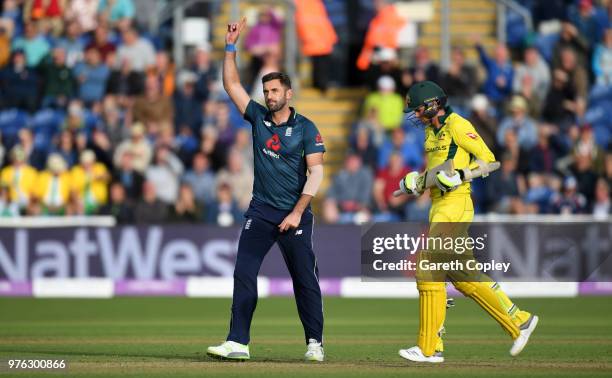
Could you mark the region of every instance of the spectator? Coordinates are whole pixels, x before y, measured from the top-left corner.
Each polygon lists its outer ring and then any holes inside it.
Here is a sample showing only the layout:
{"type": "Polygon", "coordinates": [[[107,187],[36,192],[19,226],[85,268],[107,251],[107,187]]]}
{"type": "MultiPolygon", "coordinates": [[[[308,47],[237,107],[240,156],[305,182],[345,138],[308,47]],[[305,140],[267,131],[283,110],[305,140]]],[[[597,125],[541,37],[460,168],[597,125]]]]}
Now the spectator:
{"type": "Polygon", "coordinates": [[[412,222],[420,222],[424,224],[429,221],[429,216],[431,205],[431,200],[428,191],[408,203],[405,210],[406,216],[405,221],[412,222]]]}
{"type": "Polygon", "coordinates": [[[200,152],[194,154],[192,168],[183,176],[183,181],[191,187],[195,195],[196,200],[201,203],[207,205],[213,202],[216,194],[215,192],[216,184],[216,177],[210,168],[210,162],[208,156],[200,152]]]}
{"type": "MultiPolygon", "coordinates": [[[[97,50],[100,56],[100,60],[103,62],[107,62],[107,60],[110,54],[115,53],[116,49],[115,45],[109,41],[109,37],[108,28],[104,26],[100,26],[95,29],[94,33],[94,37],[92,41],[86,46],[86,50],[93,48],[97,50]]],[[[81,1],[91,1],[89,0],[78,0],[81,1]]]]}
{"type": "Polygon", "coordinates": [[[85,150],[80,157],[80,164],[72,168],[71,173],[71,181],[72,187],[84,209],[84,213],[88,215],[97,213],[98,208],[106,203],[108,195],[107,190],[107,186],[110,179],[109,173],[104,165],[96,161],[95,153],[90,150],[85,150]]]}
{"type": "Polygon", "coordinates": [[[175,92],[176,87],[175,66],[171,59],[169,55],[166,51],[158,51],[156,54],[155,67],[154,72],[157,77],[162,92],[165,97],[171,97],[175,92]]]}
{"type": "Polygon", "coordinates": [[[144,126],[139,123],[131,125],[131,135],[130,139],[124,141],[119,145],[115,151],[114,158],[115,165],[119,166],[122,160],[122,155],[126,152],[130,151],[131,157],[132,165],[135,170],[142,173],[146,170],[150,162],[152,154],[151,148],[144,136],[144,126]]]}
{"type": "Polygon", "coordinates": [[[415,140],[412,134],[406,134],[402,128],[394,129],[390,138],[385,139],[379,150],[378,159],[378,168],[382,169],[388,165],[390,157],[393,152],[398,152],[403,160],[403,164],[415,169],[419,169],[423,163],[423,151],[422,142],[415,140]]]}
{"type": "Polygon", "coordinates": [[[83,108],[83,104],[78,100],[71,100],[68,105],[67,115],[64,120],[62,127],[67,130],[75,134],[75,143],[78,142],[76,138],[77,134],[85,128],[85,111],[83,108]]]}
{"type": "Polygon", "coordinates": [[[224,101],[217,101],[214,112],[214,117],[211,124],[204,125],[206,126],[204,127],[211,126],[217,131],[217,139],[216,143],[222,147],[222,149],[227,150],[234,143],[236,130],[230,123],[230,108],[228,103],[224,101]]]}
{"type": "Polygon", "coordinates": [[[69,201],[70,193],[72,187],[71,182],[70,175],[67,171],[67,165],[63,158],[57,154],[53,153],[49,155],[47,163],[47,169],[38,175],[34,191],[34,194],[42,206],[42,214],[47,215],[65,215],[67,206],[69,201]]]}
{"type": "Polygon", "coordinates": [[[195,92],[199,101],[204,102],[208,100],[211,91],[211,87],[216,79],[217,71],[211,62],[210,53],[211,48],[210,43],[206,42],[197,47],[195,51],[194,62],[191,68],[191,71],[196,73],[197,77],[195,92]]]}
{"type": "MultiPolygon", "coordinates": [[[[374,1],[375,11],[375,16],[370,20],[361,52],[359,54],[356,64],[359,70],[366,71],[369,67],[372,59],[377,48],[388,48],[397,49],[398,45],[398,40],[397,36],[400,31],[406,24],[406,19],[400,16],[393,4],[388,4],[384,1],[374,1]]],[[[366,2],[371,4],[371,1],[366,2]]]]}
{"type": "Polygon", "coordinates": [[[126,60],[130,62],[131,69],[137,72],[143,73],[149,68],[154,67],[156,60],[155,51],[152,45],[148,40],[141,38],[136,30],[131,27],[129,27],[122,32],[123,44],[117,49],[117,62],[122,64],[126,60]]]}
{"type": "Polygon", "coordinates": [[[63,130],[60,134],[55,137],[56,142],[53,143],[54,147],[50,151],[62,157],[63,160],[67,163],[69,167],[73,166],[77,163],[78,159],[78,154],[76,150],[74,138],[74,134],[67,130],[63,130]]]}
{"type": "Polygon", "coordinates": [[[33,69],[26,66],[26,61],[25,56],[22,50],[15,50],[11,60],[11,64],[0,72],[0,99],[3,103],[2,106],[10,108],[17,108],[33,112],[37,109],[39,78],[37,72],[33,69]]]}
{"type": "Polygon", "coordinates": [[[135,13],[135,9],[132,0],[100,0],[98,10],[101,18],[109,22],[114,26],[122,30],[129,28],[131,21],[134,17],[135,13]]]}
{"type": "Polygon", "coordinates": [[[41,75],[45,80],[44,91],[44,95],[42,103],[42,107],[53,107],[66,108],[70,99],[75,95],[75,79],[71,70],[66,63],[66,51],[61,47],[55,47],[52,52],[52,56],[49,60],[42,63],[40,69],[41,75]]]}
{"type": "Polygon", "coordinates": [[[168,206],[163,202],[158,199],[156,192],[156,188],[154,184],[148,181],[144,181],[142,188],[142,198],[139,199],[134,208],[134,219],[136,223],[145,224],[160,224],[167,218],[168,210],[168,206]]]}
{"type": "Polygon", "coordinates": [[[603,28],[594,8],[592,0],[579,0],[577,9],[574,7],[570,7],[569,16],[569,20],[574,24],[581,36],[587,40],[589,44],[589,47],[593,47],[596,43],[600,42],[603,32],[603,28]]]}
{"type": "Polygon", "coordinates": [[[0,186],[0,217],[16,217],[20,215],[19,207],[17,203],[11,200],[10,191],[9,186],[2,183],[0,186]]]}
{"type": "Polygon", "coordinates": [[[25,53],[26,61],[26,65],[29,67],[36,67],[50,51],[50,45],[44,37],[39,34],[37,26],[31,22],[25,23],[25,32],[23,37],[17,37],[13,42],[12,50],[21,50],[25,53]]]}
{"type": "Polygon", "coordinates": [[[216,199],[206,211],[205,215],[207,224],[215,224],[224,227],[230,226],[239,222],[242,217],[242,213],[232,196],[232,187],[230,183],[226,182],[222,182],[217,186],[216,195],[216,199]]]}
{"type": "Polygon", "coordinates": [[[25,154],[25,161],[30,165],[36,169],[42,169],[44,166],[47,158],[46,153],[46,146],[42,147],[37,147],[34,142],[34,137],[31,129],[27,128],[22,128],[18,133],[18,138],[20,147],[22,148],[25,154]]]}
{"type": "Polygon", "coordinates": [[[67,35],[56,42],[56,46],[64,49],[66,53],[66,65],[71,68],[83,60],[85,44],[79,24],[76,20],[71,20],[67,22],[65,34],[67,35]]]}
{"type": "Polygon", "coordinates": [[[497,132],[497,121],[493,115],[494,111],[490,108],[490,104],[486,96],[482,94],[476,94],[471,101],[471,112],[469,118],[470,121],[478,132],[487,146],[496,151],[497,142],[496,138],[497,132]]]}
{"type": "Polygon", "coordinates": [[[370,168],[373,172],[377,167],[378,151],[375,145],[373,145],[372,138],[370,134],[370,130],[366,127],[360,127],[358,126],[352,139],[352,148],[355,154],[359,155],[362,161],[364,166],[370,168]]]}
{"type": "Polygon", "coordinates": [[[100,207],[99,212],[100,215],[106,215],[113,216],[116,220],[118,224],[132,223],[134,220],[134,212],[132,207],[126,197],[126,191],[123,185],[119,182],[113,182],[110,186],[110,198],[108,203],[100,207]]]}
{"type": "Polygon", "coordinates": [[[588,42],[580,35],[576,27],[571,23],[566,21],[562,23],[562,28],[560,33],[560,37],[553,49],[553,55],[552,66],[554,70],[561,65],[561,54],[563,50],[568,48],[573,50],[576,56],[576,59],[580,67],[586,67],[588,62],[589,50],[588,42]]]}
{"type": "Polygon", "coordinates": [[[148,168],[145,175],[147,182],[151,183],[155,188],[155,192],[158,199],[167,204],[171,204],[175,202],[177,198],[179,189],[179,179],[183,172],[184,168],[180,160],[167,147],[163,146],[157,149],[155,159],[155,163],[148,168]]]}
{"type": "Polygon", "coordinates": [[[254,156],[252,145],[252,133],[250,129],[245,128],[241,128],[237,130],[235,137],[235,141],[231,148],[239,152],[242,158],[243,164],[248,167],[249,170],[252,170],[253,166],[254,156]]]}
{"type": "Polygon", "coordinates": [[[390,157],[388,165],[377,172],[373,187],[373,195],[378,213],[374,219],[377,221],[398,221],[404,218],[405,214],[404,209],[407,200],[407,196],[401,196],[397,197],[393,196],[393,192],[398,188],[398,184],[410,170],[404,163],[402,157],[398,152],[393,152],[390,157]]]}
{"type": "Polygon", "coordinates": [[[591,207],[591,212],[596,219],[609,220],[612,216],[612,204],[610,194],[610,188],[608,184],[605,179],[599,178],[596,184],[594,201],[591,207]]]}
{"type": "Polygon", "coordinates": [[[366,75],[367,77],[367,84],[370,91],[375,91],[377,88],[378,80],[383,76],[389,76],[395,81],[395,88],[400,88],[400,92],[403,96],[407,92],[407,88],[401,88],[402,80],[401,81],[402,72],[400,68],[396,50],[391,48],[380,48],[373,55],[372,63],[369,68],[366,75]]]}
{"type": "Polygon", "coordinates": [[[36,189],[37,173],[35,169],[26,163],[26,156],[22,147],[18,145],[11,150],[11,164],[2,169],[0,176],[0,185],[8,187],[11,201],[17,204],[20,209],[24,209],[28,204],[36,189]]]}
{"type": "Polygon", "coordinates": [[[133,167],[134,156],[131,150],[127,150],[121,154],[119,163],[114,171],[113,181],[120,183],[125,190],[127,196],[130,201],[135,201],[141,197],[144,180],[144,176],[133,167]]]}
{"type": "Polygon", "coordinates": [[[558,150],[551,143],[551,139],[553,138],[551,126],[542,124],[538,128],[538,137],[536,145],[528,152],[529,158],[529,171],[539,173],[552,173],[555,168],[555,162],[561,157],[558,150]]]}
{"type": "Polygon", "coordinates": [[[464,50],[456,46],[452,51],[451,58],[451,63],[447,72],[442,75],[441,80],[441,85],[445,90],[449,98],[449,103],[465,108],[469,105],[468,100],[474,96],[477,90],[477,72],[475,67],[466,63],[464,50]]]}
{"type": "Polygon", "coordinates": [[[599,85],[612,87],[612,27],[605,30],[603,42],[597,45],[594,52],[592,60],[592,69],[595,76],[596,83],[599,85]]]}
{"type": "Polygon", "coordinates": [[[506,45],[499,43],[495,48],[495,54],[494,59],[488,56],[482,45],[477,40],[476,48],[479,54],[481,63],[485,68],[487,72],[485,83],[483,85],[483,91],[494,104],[499,105],[511,94],[513,79],[513,70],[506,45]]]}
{"type": "Polygon", "coordinates": [[[97,35],[97,27],[98,25],[97,20],[99,0],[71,0],[66,10],[65,17],[67,19],[75,19],[83,33],[88,33],[94,30],[97,35]]]}
{"type": "Polygon", "coordinates": [[[324,5],[322,0],[295,0],[295,20],[302,53],[305,56],[311,57],[312,65],[312,82],[314,87],[322,91],[326,91],[329,80],[328,76],[330,71],[331,55],[338,38],[332,24],[329,19],[324,5]]]}
{"type": "Polygon", "coordinates": [[[209,125],[202,128],[201,135],[200,151],[209,157],[211,163],[211,167],[214,172],[218,171],[225,165],[227,152],[227,147],[218,142],[218,132],[214,126],[209,125]]]}
{"type": "Polygon", "coordinates": [[[587,205],[591,205],[595,195],[595,188],[598,177],[594,171],[592,165],[592,158],[589,154],[577,153],[574,157],[574,163],[572,167],[572,176],[576,183],[576,188],[579,193],[584,196],[587,205]]]}
{"type": "Polygon", "coordinates": [[[577,183],[575,177],[570,176],[565,179],[562,194],[556,194],[551,199],[551,212],[555,214],[583,214],[586,210],[587,202],[585,198],[581,193],[577,192],[577,183]]]}
{"type": "Polygon", "coordinates": [[[501,169],[492,173],[487,180],[487,201],[489,211],[502,213],[521,214],[525,212],[524,205],[520,195],[524,192],[524,187],[516,172],[517,166],[516,161],[511,154],[504,154],[502,157],[501,169]]]}
{"type": "Polygon", "coordinates": [[[161,124],[173,122],[174,112],[174,107],[170,98],[164,97],[157,78],[153,76],[147,76],[145,83],[145,91],[144,95],[137,97],[134,102],[133,111],[133,117],[134,121],[143,123],[149,132],[154,129],[158,129],[161,124]]]}
{"type": "Polygon", "coordinates": [[[529,213],[541,214],[548,213],[551,208],[551,204],[559,194],[550,187],[546,185],[546,176],[536,173],[530,173],[528,176],[528,189],[525,193],[523,199],[526,205],[526,212],[529,213]]]}
{"type": "Polygon", "coordinates": [[[85,57],[85,62],[77,64],[74,69],[74,75],[79,83],[79,98],[89,107],[96,103],[100,102],[105,94],[106,84],[110,74],[109,68],[101,62],[99,53],[97,49],[91,47],[86,50],[85,57]]]}
{"type": "Polygon", "coordinates": [[[395,83],[391,77],[387,76],[383,76],[378,79],[378,91],[368,94],[363,105],[363,115],[367,116],[374,108],[378,117],[378,122],[385,131],[389,132],[397,128],[401,125],[404,114],[403,112],[404,102],[401,96],[395,92],[395,83]]]}
{"type": "Polygon", "coordinates": [[[537,50],[534,46],[528,46],[524,52],[523,61],[515,69],[513,81],[513,88],[515,93],[523,93],[524,91],[525,80],[531,79],[528,81],[531,86],[531,91],[535,94],[534,98],[541,102],[544,101],[549,89],[551,80],[549,67],[542,58],[537,50]]]}
{"type": "Polygon", "coordinates": [[[527,149],[534,147],[537,142],[537,128],[534,120],[527,115],[527,104],[524,98],[516,94],[512,99],[510,106],[510,110],[511,114],[503,119],[500,124],[497,134],[497,140],[499,145],[504,147],[505,143],[505,137],[507,130],[512,129],[517,135],[520,146],[527,149]]]}
{"type": "Polygon", "coordinates": [[[0,69],[2,69],[10,62],[11,50],[11,37],[5,23],[0,22],[0,69]]]}
{"type": "Polygon", "coordinates": [[[323,206],[323,215],[326,221],[332,223],[351,223],[358,219],[361,214],[369,214],[369,207],[373,183],[372,173],[370,169],[362,166],[362,162],[359,156],[354,154],[349,154],[346,159],[344,168],[334,177],[331,186],[328,190],[326,196],[323,206]]]}
{"type": "Polygon", "coordinates": [[[551,88],[547,96],[542,112],[542,116],[544,120],[550,123],[557,124],[563,130],[567,130],[574,122],[576,118],[576,113],[584,104],[582,100],[578,97],[577,92],[567,73],[560,69],[553,70],[553,80],[551,88]]]}
{"type": "Polygon", "coordinates": [[[440,71],[438,65],[430,59],[429,49],[425,46],[420,46],[416,48],[414,55],[414,63],[409,70],[415,83],[427,80],[437,82],[439,82],[440,78],[440,71]]]}
{"type": "Polygon", "coordinates": [[[61,34],[63,23],[62,17],[66,8],[66,0],[25,0],[23,10],[23,19],[27,22],[35,22],[39,24],[43,30],[51,30],[56,37],[61,34]]]}
{"type": "Polygon", "coordinates": [[[178,87],[174,95],[174,107],[175,111],[174,116],[174,124],[178,130],[185,128],[187,128],[194,132],[198,131],[202,117],[201,109],[202,110],[201,102],[196,96],[195,86],[198,78],[195,73],[188,71],[182,71],[178,76],[178,87]]]}
{"type": "Polygon", "coordinates": [[[241,153],[235,149],[231,149],[228,154],[227,167],[220,170],[217,176],[217,182],[220,183],[227,182],[232,184],[232,195],[241,211],[246,211],[251,200],[251,195],[254,179],[253,172],[244,164],[241,153]]]}
{"type": "Polygon", "coordinates": [[[254,82],[260,71],[264,62],[264,56],[271,51],[279,52],[282,38],[283,24],[282,20],[276,15],[272,7],[265,7],[260,9],[257,22],[249,31],[246,37],[244,44],[245,48],[251,55],[251,61],[249,67],[251,82],[254,82]]]}
{"type": "Polygon", "coordinates": [[[199,223],[201,220],[203,211],[202,206],[198,203],[194,197],[194,193],[191,187],[188,184],[184,183],[180,185],[179,195],[177,201],[170,209],[168,221],[176,223],[199,223]]]}
{"type": "Polygon", "coordinates": [[[132,104],[132,98],[143,93],[144,87],[144,78],[143,74],[132,70],[130,61],[126,58],[121,63],[120,67],[112,71],[107,82],[107,86],[106,90],[107,94],[116,96],[119,104],[124,107],[131,106],[132,104]]]}
{"type": "Polygon", "coordinates": [[[568,76],[570,81],[575,89],[578,96],[582,99],[586,99],[588,95],[589,78],[585,68],[587,66],[579,66],[577,61],[575,52],[571,48],[566,48],[561,50],[561,58],[559,68],[563,70],[568,76]]]}

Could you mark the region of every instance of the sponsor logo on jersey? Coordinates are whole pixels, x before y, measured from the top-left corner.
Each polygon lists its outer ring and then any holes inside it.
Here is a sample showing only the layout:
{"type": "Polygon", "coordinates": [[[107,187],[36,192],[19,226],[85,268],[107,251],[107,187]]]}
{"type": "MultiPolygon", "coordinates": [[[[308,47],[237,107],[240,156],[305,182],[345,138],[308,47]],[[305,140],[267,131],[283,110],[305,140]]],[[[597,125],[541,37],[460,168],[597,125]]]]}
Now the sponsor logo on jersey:
{"type": "Polygon", "coordinates": [[[288,127],[286,130],[285,135],[286,137],[290,137],[292,134],[292,127],[288,127]]]}
{"type": "Polygon", "coordinates": [[[478,139],[478,135],[477,135],[473,133],[469,132],[465,134],[472,139],[474,139],[474,140],[478,139]]]}
{"type": "Polygon", "coordinates": [[[447,149],[447,146],[435,146],[437,147],[426,148],[426,152],[428,153],[431,152],[442,151],[447,149]]]}
{"type": "Polygon", "coordinates": [[[266,147],[271,150],[277,152],[279,151],[281,147],[280,140],[279,136],[277,134],[273,134],[266,142],[266,147]]]}
{"type": "Polygon", "coordinates": [[[263,123],[264,121],[265,126],[270,127],[272,126],[272,123],[268,121],[264,120],[263,123]]]}

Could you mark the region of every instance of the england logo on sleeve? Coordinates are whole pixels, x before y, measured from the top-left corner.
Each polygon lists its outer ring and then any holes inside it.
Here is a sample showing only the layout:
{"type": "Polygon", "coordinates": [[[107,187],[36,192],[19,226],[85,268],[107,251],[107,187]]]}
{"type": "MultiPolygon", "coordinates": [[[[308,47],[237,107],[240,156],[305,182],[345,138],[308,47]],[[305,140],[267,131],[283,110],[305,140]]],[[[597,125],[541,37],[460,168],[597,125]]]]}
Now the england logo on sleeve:
{"type": "Polygon", "coordinates": [[[320,134],[320,133],[316,135],[315,140],[315,146],[323,146],[323,139],[320,134]]]}

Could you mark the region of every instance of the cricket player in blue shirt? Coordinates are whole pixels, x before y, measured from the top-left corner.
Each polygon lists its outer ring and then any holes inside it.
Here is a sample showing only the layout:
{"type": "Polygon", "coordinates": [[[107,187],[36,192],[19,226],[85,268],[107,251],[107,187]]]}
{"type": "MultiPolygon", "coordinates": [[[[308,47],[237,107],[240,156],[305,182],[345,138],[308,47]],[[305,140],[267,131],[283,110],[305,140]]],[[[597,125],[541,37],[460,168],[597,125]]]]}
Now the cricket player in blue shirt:
{"type": "Polygon", "coordinates": [[[252,126],[254,157],[254,174],[253,197],[245,216],[238,247],[238,251],[234,274],[233,300],[229,334],[225,342],[218,346],[210,346],[206,352],[212,357],[235,360],[249,360],[250,325],[257,302],[257,275],[265,256],[274,243],[278,243],[292,279],[294,292],[300,319],[304,328],[307,351],[304,358],[308,361],[324,361],[324,353],[322,345],[323,317],[321,292],[319,287],[317,262],[313,251],[312,234],[314,221],[310,206],[310,202],[317,192],[323,178],[323,154],[325,150],[322,138],[315,125],[288,105],[292,97],[291,81],[286,74],[278,72],[269,73],[262,78],[263,89],[266,107],[251,100],[240,82],[236,61],[236,42],[246,23],[244,17],[239,23],[228,24],[223,71],[223,86],[243,116],[252,126]]]}

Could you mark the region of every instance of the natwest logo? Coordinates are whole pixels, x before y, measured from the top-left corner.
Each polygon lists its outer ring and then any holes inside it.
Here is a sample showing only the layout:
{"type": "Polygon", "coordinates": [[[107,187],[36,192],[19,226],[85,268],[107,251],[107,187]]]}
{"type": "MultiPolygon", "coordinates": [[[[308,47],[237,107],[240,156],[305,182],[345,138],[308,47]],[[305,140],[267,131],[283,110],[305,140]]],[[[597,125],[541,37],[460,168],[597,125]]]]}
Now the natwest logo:
{"type": "Polygon", "coordinates": [[[277,134],[273,134],[271,138],[269,138],[266,142],[266,147],[276,152],[278,152],[279,151],[281,147],[280,140],[279,136],[277,134]]]}

